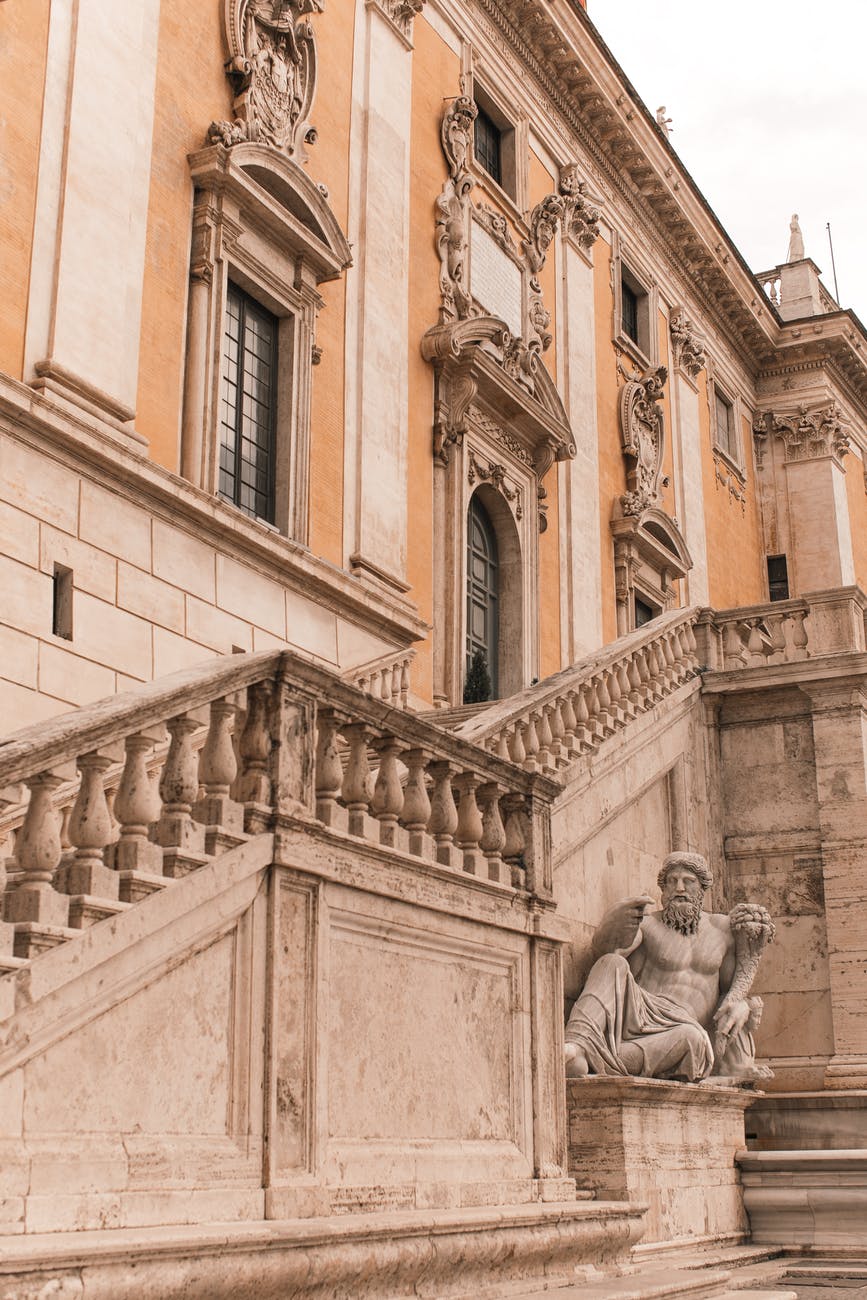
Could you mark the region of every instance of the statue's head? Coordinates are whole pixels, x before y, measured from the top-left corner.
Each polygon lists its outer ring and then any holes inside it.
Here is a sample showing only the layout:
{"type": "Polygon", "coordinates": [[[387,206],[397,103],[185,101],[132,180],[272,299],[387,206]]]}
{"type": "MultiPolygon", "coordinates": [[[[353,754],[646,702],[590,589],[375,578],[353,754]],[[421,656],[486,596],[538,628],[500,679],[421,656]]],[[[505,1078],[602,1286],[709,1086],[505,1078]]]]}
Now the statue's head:
{"type": "Polygon", "coordinates": [[[664,860],[658,876],[658,882],[662,895],[662,919],[666,925],[685,934],[695,933],[700,920],[704,895],[712,884],[712,874],[705,858],[700,854],[680,851],[670,854],[664,860]]]}

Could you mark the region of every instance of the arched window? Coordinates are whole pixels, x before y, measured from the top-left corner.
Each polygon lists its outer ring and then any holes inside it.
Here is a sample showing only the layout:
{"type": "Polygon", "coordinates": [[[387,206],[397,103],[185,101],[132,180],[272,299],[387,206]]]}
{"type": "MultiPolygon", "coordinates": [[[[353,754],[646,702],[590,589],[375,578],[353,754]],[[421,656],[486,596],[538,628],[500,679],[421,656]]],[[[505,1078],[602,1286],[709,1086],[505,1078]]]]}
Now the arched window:
{"type": "Polygon", "coordinates": [[[467,543],[467,574],[466,671],[468,675],[474,655],[480,650],[484,655],[491,682],[491,698],[498,698],[499,588],[499,565],[497,539],[489,514],[476,493],[471,499],[468,514],[467,543]]]}

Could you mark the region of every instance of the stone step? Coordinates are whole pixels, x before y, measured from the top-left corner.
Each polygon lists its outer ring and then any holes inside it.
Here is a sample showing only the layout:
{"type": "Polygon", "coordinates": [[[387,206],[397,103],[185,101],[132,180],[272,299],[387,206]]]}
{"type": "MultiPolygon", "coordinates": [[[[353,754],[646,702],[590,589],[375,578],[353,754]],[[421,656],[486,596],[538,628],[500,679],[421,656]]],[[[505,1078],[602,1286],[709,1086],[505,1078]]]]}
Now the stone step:
{"type": "Polygon", "coordinates": [[[667,1300],[682,1297],[686,1300],[716,1300],[724,1294],[730,1281],[729,1272],[722,1270],[690,1270],[670,1266],[666,1267],[643,1268],[620,1276],[601,1276],[596,1280],[589,1279],[564,1283],[561,1278],[516,1289],[484,1290],[476,1295],[487,1300],[501,1297],[505,1300],[634,1300],[667,1300]]]}

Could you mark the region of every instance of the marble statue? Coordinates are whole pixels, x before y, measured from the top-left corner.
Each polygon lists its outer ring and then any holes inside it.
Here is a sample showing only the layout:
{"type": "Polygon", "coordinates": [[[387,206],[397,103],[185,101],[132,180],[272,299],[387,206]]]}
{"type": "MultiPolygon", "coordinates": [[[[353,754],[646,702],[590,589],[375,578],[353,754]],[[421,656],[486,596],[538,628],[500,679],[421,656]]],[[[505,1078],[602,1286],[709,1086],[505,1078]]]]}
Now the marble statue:
{"type": "Polygon", "coordinates": [[[787,255],[787,263],[793,263],[804,259],[805,255],[804,242],[802,233],[799,223],[799,218],[797,213],[792,215],[790,223],[790,237],[787,255]]]}
{"type": "Polygon", "coordinates": [[[667,111],[664,105],[658,108],[656,112],[656,121],[663,134],[668,138],[671,132],[673,118],[666,116],[667,111]]]}
{"type": "Polygon", "coordinates": [[[701,903],[713,880],[706,861],[699,853],[674,852],[664,860],[658,879],[662,897],[661,910],[648,912],[654,900],[646,894],[615,905],[603,918],[592,940],[595,961],[565,1029],[567,1075],[614,1074],[697,1081],[709,1075],[742,1078],[770,1077],[769,1069],[756,1065],[753,1032],[761,1016],[761,998],[748,997],[764,946],[774,937],[774,927],[764,907],[739,903],[728,915],[705,912],[701,903]]]}

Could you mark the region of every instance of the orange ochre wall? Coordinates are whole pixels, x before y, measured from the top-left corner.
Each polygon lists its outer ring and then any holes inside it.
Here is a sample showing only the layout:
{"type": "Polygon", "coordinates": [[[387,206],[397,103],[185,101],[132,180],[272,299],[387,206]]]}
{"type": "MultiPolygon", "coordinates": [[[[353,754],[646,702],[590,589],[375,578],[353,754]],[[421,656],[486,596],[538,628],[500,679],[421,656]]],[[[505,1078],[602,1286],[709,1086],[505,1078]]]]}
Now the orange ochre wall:
{"type": "Polygon", "coordinates": [[[49,0],[26,0],[20,3],[0,3],[0,84],[3,88],[2,131],[2,153],[0,157],[0,347],[0,370],[17,379],[23,379],[23,358],[39,159],[48,36],[49,0]]]}
{"type": "MultiPolygon", "coordinates": [[[[559,477],[555,461],[544,480],[547,508],[547,528],[539,537],[539,675],[542,679],[562,668],[560,619],[561,605],[561,585],[559,531],[559,477]]],[[[553,245],[538,277],[546,310],[551,314],[550,332],[553,338],[557,338],[556,301],[557,279],[557,258],[553,245]]],[[[531,209],[544,198],[556,190],[554,177],[531,149],[529,175],[529,200],[531,209]]],[[[542,358],[555,382],[557,378],[556,345],[552,344],[542,358]]]]}
{"type": "Polygon", "coordinates": [[[626,491],[626,480],[619,431],[617,357],[612,341],[613,319],[613,294],[610,275],[611,246],[601,236],[594,245],[594,300],[596,347],[596,388],[599,466],[599,509],[600,515],[602,622],[603,641],[607,643],[617,637],[614,562],[610,525],[614,500],[626,491]]]}
{"type": "MultiPolygon", "coordinates": [[[[410,208],[409,323],[409,415],[407,472],[408,514],[408,580],[411,584],[410,596],[427,622],[433,622],[433,546],[438,539],[433,538],[433,422],[434,368],[421,357],[420,341],[428,328],[437,323],[440,304],[439,281],[440,262],[435,243],[435,201],[448,174],[439,137],[445,98],[458,91],[461,61],[421,16],[415,23],[413,62],[410,208]]],[[[417,646],[417,657],[413,666],[413,689],[424,698],[433,699],[433,634],[417,646]]]]}
{"type": "Polygon", "coordinates": [[[702,371],[699,376],[699,418],[701,437],[708,580],[710,605],[718,609],[760,603],[766,600],[762,536],[749,421],[741,420],[741,455],[746,477],[744,504],[739,502],[717,475],[712,445],[706,373],[702,371]]]}
{"type": "Polygon", "coordinates": [[[856,584],[867,592],[867,483],[865,483],[865,463],[853,453],[851,453],[842,461],[846,472],[846,487],[856,584]]]}

